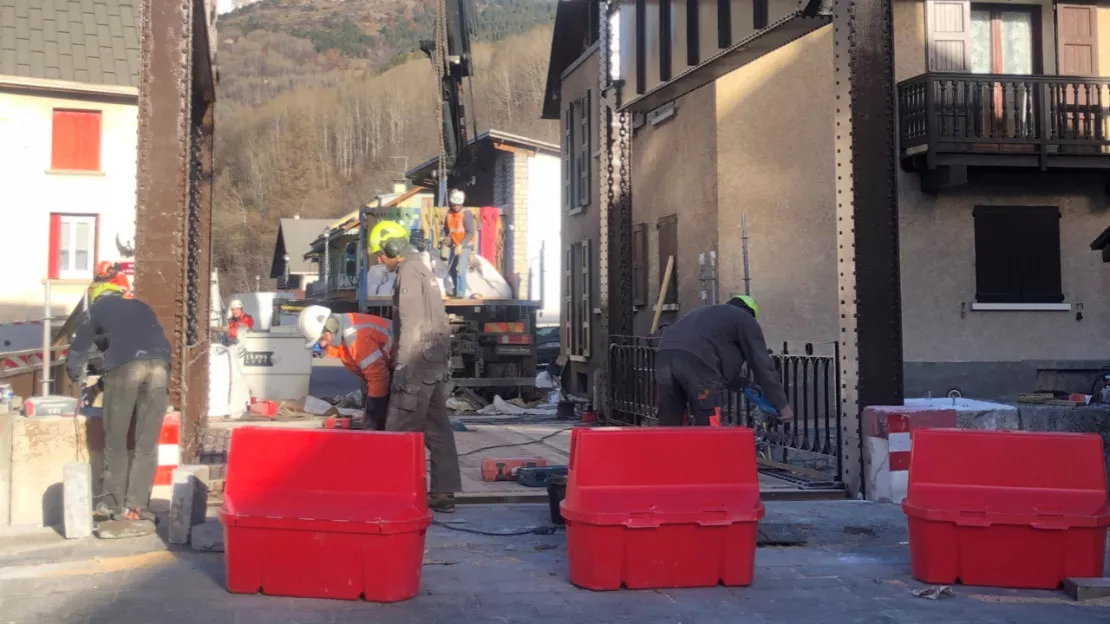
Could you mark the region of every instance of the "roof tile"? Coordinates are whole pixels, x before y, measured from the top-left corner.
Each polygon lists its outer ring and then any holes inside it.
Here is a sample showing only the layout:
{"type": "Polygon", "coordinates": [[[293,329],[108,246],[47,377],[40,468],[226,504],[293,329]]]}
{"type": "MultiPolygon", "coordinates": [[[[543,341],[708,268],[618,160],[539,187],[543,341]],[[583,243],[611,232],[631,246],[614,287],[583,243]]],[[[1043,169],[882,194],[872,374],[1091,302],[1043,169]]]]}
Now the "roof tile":
{"type": "Polygon", "coordinates": [[[74,81],[137,86],[140,68],[139,57],[140,37],[137,0],[0,0],[0,73],[74,81]]]}

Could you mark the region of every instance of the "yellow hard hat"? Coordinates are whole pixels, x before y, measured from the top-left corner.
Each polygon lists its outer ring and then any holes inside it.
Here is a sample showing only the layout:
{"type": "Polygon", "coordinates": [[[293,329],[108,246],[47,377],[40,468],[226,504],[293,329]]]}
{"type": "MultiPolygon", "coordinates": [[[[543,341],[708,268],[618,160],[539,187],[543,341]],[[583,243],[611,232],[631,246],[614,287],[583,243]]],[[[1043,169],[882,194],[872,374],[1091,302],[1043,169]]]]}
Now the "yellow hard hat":
{"type": "MultiPolygon", "coordinates": [[[[401,224],[391,221],[380,221],[371,230],[368,236],[367,247],[370,254],[376,254],[383,253],[383,243],[391,240],[400,239],[407,243],[409,238],[409,231],[401,224]]],[[[388,256],[389,249],[385,249],[388,256]]]]}
{"type": "Polygon", "coordinates": [[[90,287],[89,292],[89,303],[91,304],[97,300],[102,295],[109,293],[123,294],[124,292],[123,288],[111,282],[97,282],[90,287]]]}
{"type": "Polygon", "coordinates": [[[755,299],[749,295],[741,294],[733,294],[730,298],[729,303],[733,303],[735,301],[740,303],[751,311],[753,317],[758,317],[759,306],[755,299]]]}

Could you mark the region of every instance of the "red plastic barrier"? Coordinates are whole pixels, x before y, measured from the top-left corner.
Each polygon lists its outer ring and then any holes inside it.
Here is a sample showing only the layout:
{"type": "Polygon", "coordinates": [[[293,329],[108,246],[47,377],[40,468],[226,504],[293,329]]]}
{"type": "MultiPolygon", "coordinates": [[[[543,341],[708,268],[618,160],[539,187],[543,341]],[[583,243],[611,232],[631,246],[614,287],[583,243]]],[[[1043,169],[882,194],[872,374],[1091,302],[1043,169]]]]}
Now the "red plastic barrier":
{"type": "Polygon", "coordinates": [[[965,584],[996,587],[1055,589],[1068,577],[1102,577],[1110,513],[1102,441],[1098,435],[1078,434],[921,429],[914,432],[907,495],[902,507],[908,518],[913,576],[930,584],[952,584],[958,579],[965,584]]]}
{"type": "Polygon", "coordinates": [[[424,445],[421,433],[379,433],[333,430],[286,430],[249,427],[233,430],[221,517],[225,530],[225,562],[229,592],[356,600],[361,595],[371,602],[394,602],[409,599],[418,593],[426,530],[433,517],[427,506],[424,445]]]}
{"type": "Polygon", "coordinates": [[[740,428],[654,428],[636,429],[614,428],[580,429],[572,431],[570,468],[566,496],[560,508],[567,525],[568,556],[571,582],[580,587],[596,590],[635,589],[749,585],[753,580],[758,521],[765,514],[759,495],[753,431],[740,428]]]}

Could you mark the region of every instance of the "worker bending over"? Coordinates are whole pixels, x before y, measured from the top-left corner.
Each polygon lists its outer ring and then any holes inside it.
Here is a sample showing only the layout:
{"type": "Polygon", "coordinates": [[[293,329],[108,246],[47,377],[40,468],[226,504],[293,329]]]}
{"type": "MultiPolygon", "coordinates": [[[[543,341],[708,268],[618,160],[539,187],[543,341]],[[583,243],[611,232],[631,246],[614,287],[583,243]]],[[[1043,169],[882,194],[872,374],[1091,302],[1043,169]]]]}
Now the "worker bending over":
{"type": "Polygon", "coordinates": [[[98,282],[89,289],[89,310],[82,315],[68,353],[66,367],[69,378],[75,382],[85,376],[89,348],[95,344],[104,355],[100,371],[104,379],[103,426],[105,439],[103,481],[103,495],[93,515],[101,519],[154,521],[155,517],[148,509],[157,467],[157,446],[168,403],[168,377],[171,361],[170,344],[152,309],[142,300],[126,297],[119,286],[110,282],[98,282]],[[134,457],[129,462],[128,433],[134,420],[134,457]]]}
{"type": "Polygon", "coordinates": [[[254,331],[254,318],[250,315],[244,312],[242,300],[235,299],[230,302],[228,318],[228,330],[227,335],[229,342],[237,342],[240,330],[246,332],[254,331]]]}
{"type": "Polygon", "coordinates": [[[110,283],[116,285],[123,294],[123,296],[128,298],[132,297],[132,292],[131,285],[127,277],[123,272],[119,263],[106,260],[98,262],[94,276],[94,283],[110,283]]]}
{"type": "Polygon", "coordinates": [[[743,391],[747,380],[743,373],[745,362],[769,401],[784,420],[793,420],[794,415],[783,388],[780,377],[768,352],[762,331],[756,320],[758,306],[750,296],[733,296],[727,303],[695,309],[668,327],[659,340],[655,363],[655,379],[657,386],[659,425],[664,426],[679,426],[684,424],[684,413],[688,407],[694,425],[720,425],[721,411],[727,399],[728,391],[743,391]]]}
{"type": "Polygon", "coordinates": [[[321,347],[326,357],[338,358],[346,368],[361,378],[365,398],[364,402],[365,428],[380,431],[385,429],[385,419],[390,387],[390,371],[394,341],[390,321],[377,316],[362,314],[333,314],[329,308],[322,306],[308,306],[301,313],[298,320],[298,328],[308,341],[307,348],[321,347]]]}
{"type": "Polygon", "coordinates": [[[467,274],[477,235],[477,224],[471,211],[464,209],[465,195],[462,190],[454,189],[449,196],[449,208],[444,224],[444,230],[440,245],[446,245],[449,250],[449,274],[452,278],[454,287],[454,296],[458,298],[467,298],[467,274]]]}
{"type": "Polygon", "coordinates": [[[454,493],[461,490],[461,479],[453,429],[446,413],[445,381],[448,375],[450,329],[442,296],[435,276],[410,246],[408,231],[396,222],[380,222],[371,230],[367,247],[369,253],[396,275],[393,295],[394,333],[397,345],[386,423],[387,431],[423,432],[430,456],[431,467],[429,505],[433,510],[449,513],[454,511],[454,493]]]}

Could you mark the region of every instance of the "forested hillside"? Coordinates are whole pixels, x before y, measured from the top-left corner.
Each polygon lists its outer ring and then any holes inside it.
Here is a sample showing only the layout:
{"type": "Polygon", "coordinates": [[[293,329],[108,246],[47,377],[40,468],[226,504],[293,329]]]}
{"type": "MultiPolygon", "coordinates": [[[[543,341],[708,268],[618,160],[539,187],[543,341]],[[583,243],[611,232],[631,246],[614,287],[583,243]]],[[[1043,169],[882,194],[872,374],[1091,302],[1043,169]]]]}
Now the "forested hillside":
{"type": "MultiPolygon", "coordinates": [[[[218,61],[221,75],[217,113],[215,194],[215,260],[225,284],[234,290],[253,287],[255,274],[267,278],[278,219],[298,214],[307,217],[341,216],[388,188],[405,168],[438,154],[439,105],[431,63],[421,54],[410,54],[420,39],[431,37],[434,3],[423,0],[381,0],[374,2],[263,0],[221,17],[218,61]]],[[[474,44],[473,115],[480,130],[494,128],[557,143],[557,123],[539,120],[547,70],[553,3],[546,0],[479,0],[481,40],[474,44]]]]}

